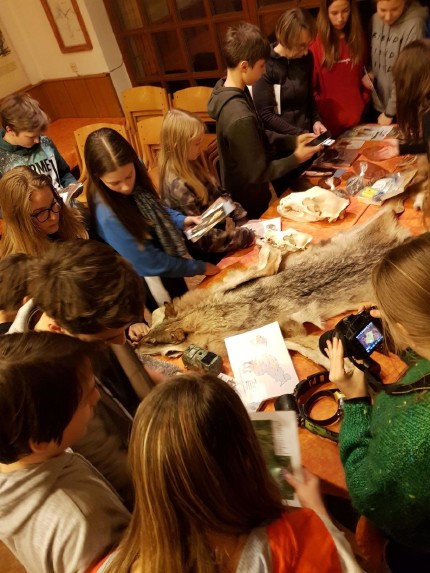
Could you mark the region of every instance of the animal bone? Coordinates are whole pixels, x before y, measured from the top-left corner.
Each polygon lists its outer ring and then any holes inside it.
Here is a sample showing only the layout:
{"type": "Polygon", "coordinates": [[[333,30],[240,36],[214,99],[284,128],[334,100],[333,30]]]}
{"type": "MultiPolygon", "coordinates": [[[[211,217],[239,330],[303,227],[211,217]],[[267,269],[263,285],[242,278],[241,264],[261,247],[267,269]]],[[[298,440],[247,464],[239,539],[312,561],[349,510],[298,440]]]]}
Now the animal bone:
{"type": "Polygon", "coordinates": [[[331,222],[343,217],[344,213],[350,202],[348,199],[340,197],[329,191],[317,186],[315,186],[303,192],[292,193],[281,200],[277,210],[283,217],[297,221],[306,221],[310,222],[319,221],[326,219],[331,222]]]}
{"type": "Polygon", "coordinates": [[[371,269],[386,251],[402,242],[409,236],[408,230],[400,226],[392,210],[382,208],[377,216],[362,225],[358,225],[304,251],[291,254],[286,260],[285,270],[274,275],[247,282],[227,292],[221,286],[221,292],[203,290],[205,297],[196,289],[173,301],[164,321],[150,330],[143,338],[137,350],[143,352],[160,345],[177,345],[188,341],[225,356],[224,338],[278,320],[285,337],[300,336],[306,333],[303,323],[310,322],[322,328],[324,320],[357,307],[372,298],[371,283],[371,269]]]}
{"type": "Polygon", "coordinates": [[[312,241],[312,236],[306,233],[302,233],[295,230],[295,229],[290,228],[283,231],[279,231],[268,229],[267,228],[264,237],[262,241],[279,249],[283,255],[287,253],[305,249],[308,244],[312,241]]]}

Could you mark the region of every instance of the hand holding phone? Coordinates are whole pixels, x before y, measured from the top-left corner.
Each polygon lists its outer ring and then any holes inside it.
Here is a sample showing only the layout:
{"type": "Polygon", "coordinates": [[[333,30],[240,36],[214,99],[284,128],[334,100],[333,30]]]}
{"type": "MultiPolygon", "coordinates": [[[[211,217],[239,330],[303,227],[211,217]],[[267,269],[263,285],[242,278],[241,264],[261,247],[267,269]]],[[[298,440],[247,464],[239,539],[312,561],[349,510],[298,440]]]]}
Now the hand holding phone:
{"type": "Polygon", "coordinates": [[[331,133],[328,131],[326,131],[321,134],[313,139],[308,145],[313,147],[318,145],[331,146],[335,141],[335,140],[331,138],[331,133]]]}

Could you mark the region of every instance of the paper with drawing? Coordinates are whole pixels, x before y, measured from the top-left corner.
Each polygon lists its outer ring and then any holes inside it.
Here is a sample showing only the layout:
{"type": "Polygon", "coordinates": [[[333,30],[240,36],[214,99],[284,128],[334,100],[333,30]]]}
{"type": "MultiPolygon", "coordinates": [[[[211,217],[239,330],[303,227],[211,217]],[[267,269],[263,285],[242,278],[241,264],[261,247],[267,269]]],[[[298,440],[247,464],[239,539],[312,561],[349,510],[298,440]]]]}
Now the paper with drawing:
{"type": "Polygon", "coordinates": [[[225,342],[236,385],[236,389],[248,410],[255,411],[263,401],[288,393],[292,393],[298,382],[298,378],[288,351],[285,345],[278,322],[274,322],[265,326],[234,336],[226,338],[225,342]]]}

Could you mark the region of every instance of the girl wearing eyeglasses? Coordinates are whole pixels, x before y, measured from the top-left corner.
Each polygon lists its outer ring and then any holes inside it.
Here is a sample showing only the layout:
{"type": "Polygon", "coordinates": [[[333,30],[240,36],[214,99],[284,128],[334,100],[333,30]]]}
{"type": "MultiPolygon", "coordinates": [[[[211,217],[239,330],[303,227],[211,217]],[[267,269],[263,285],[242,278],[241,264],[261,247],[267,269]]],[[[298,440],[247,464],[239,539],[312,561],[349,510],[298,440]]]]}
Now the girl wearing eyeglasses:
{"type": "Polygon", "coordinates": [[[0,244],[0,258],[19,252],[35,256],[43,256],[52,241],[79,238],[88,238],[81,216],[77,210],[67,207],[53,187],[51,180],[48,176],[36,173],[28,167],[23,166],[14,168],[6,173],[0,181],[0,205],[3,215],[3,232],[0,244]]]}

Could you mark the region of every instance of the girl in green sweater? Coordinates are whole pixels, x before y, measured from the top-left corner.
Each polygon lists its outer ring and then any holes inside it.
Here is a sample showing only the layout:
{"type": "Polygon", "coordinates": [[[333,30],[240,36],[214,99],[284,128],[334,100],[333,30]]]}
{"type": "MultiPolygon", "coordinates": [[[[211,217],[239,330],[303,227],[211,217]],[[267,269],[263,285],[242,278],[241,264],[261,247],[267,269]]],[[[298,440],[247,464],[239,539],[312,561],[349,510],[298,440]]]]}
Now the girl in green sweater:
{"type": "Polygon", "coordinates": [[[363,372],[355,367],[347,374],[344,369],[344,352],[342,343],[336,338],[326,344],[330,362],[330,380],[339,387],[346,397],[344,415],[340,436],[340,453],[346,474],[347,485],[353,504],[360,514],[364,515],[387,534],[386,559],[392,573],[430,572],[430,233],[425,233],[389,251],[376,266],[373,271],[374,298],[383,321],[386,334],[390,336],[398,350],[410,349],[407,369],[397,385],[408,385],[421,380],[423,389],[396,395],[380,393],[372,405],[363,372]]]}

